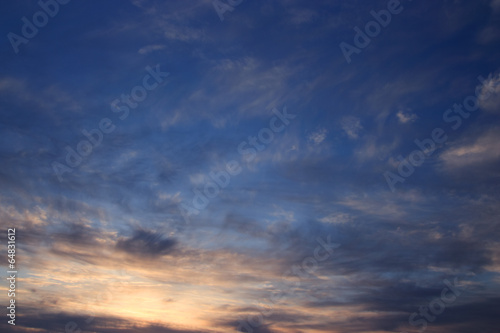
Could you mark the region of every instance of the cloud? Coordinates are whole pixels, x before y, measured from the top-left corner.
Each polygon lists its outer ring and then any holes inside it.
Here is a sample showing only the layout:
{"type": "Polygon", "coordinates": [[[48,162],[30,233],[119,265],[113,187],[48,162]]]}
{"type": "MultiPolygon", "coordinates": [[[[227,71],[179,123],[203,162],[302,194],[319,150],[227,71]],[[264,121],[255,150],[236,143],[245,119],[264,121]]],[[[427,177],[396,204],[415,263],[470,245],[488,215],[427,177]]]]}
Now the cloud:
{"type": "Polygon", "coordinates": [[[325,139],[327,134],[327,130],[323,128],[309,135],[308,139],[309,141],[315,143],[313,144],[318,144],[322,143],[325,139]]]}
{"type": "Polygon", "coordinates": [[[0,94],[6,96],[2,97],[17,106],[34,107],[43,111],[54,118],[57,112],[62,111],[66,112],[69,111],[77,113],[82,112],[82,107],[81,103],[74,99],[72,95],[63,90],[56,84],[48,84],[42,90],[40,87],[36,87],[25,80],[11,77],[0,77],[0,94]]]}
{"type": "Polygon", "coordinates": [[[489,112],[500,113],[500,73],[495,74],[490,74],[483,84],[481,89],[479,93],[479,101],[481,108],[489,112]]]}
{"type": "Polygon", "coordinates": [[[359,133],[363,128],[361,124],[361,122],[359,118],[352,116],[347,116],[342,119],[341,122],[342,129],[343,129],[350,139],[356,139],[359,137],[359,133]]]}
{"type": "Polygon", "coordinates": [[[131,0],[131,3],[135,6],[141,8],[143,8],[145,3],[146,3],[147,0],[131,0]]]}
{"type": "Polygon", "coordinates": [[[165,107],[158,107],[158,114],[161,119],[161,126],[165,130],[182,122],[192,123],[195,119],[208,119],[215,128],[223,129],[231,125],[238,124],[241,120],[256,117],[264,117],[269,118],[274,107],[281,109],[286,99],[283,97],[294,93],[288,87],[290,78],[298,68],[292,68],[287,63],[271,66],[253,57],[245,57],[241,58],[228,58],[213,60],[208,63],[211,67],[205,71],[199,73],[199,77],[196,81],[187,83],[192,87],[177,103],[169,99],[165,101],[165,107]],[[166,113],[165,108],[171,110],[166,113]]]}
{"type": "Polygon", "coordinates": [[[164,35],[167,39],[181,41],[185,42],[200,41],[205,38],[205,34],[204,30],[200,29],[192,28],[184,26],[180,26],[168,25],[165,29],[164,35]]]}
{"type": "Polygon", "coordinates": [[[138,53],[143,55],[148,54],[157,50],[165,49],[166,47],[166,45],[159,44],[155,44],[153,45],[149,45],[139,49],[138,53]]]}
{"type": "Polygon", "coordinates": [[[352,217],[348,214],[342,213],[333,213],[320,219],[318,220],[324,223],[339,224],[346,223],[352,221],[352,217]]]}
{"type": "Polygon", "coordinates": [[[70,244],[73,246],[88,246],[90,247],[99,245],[98,241],[100,237],[100,230],[81,223],[76,223],[63,226],[62,229],[66,229],[62,232],[57,232],[52,234],[51,240],[60,243],[65,243],[70,244]]]}
{"type": "Polygon", "coordinates": [[[397,147],[399,143],[399,139],[397,138],[392,139],[392,142],[383,141],[379,137],[372,135],[366,135],[362,141],[362,145],[357,147],[354,153],[357,158],[359,162],[363,162],[379,160],[386,160],[393,150],[397,147]]]}
{"type": "Polygon", "coordinates": [[[483,134],[476,139],[474,143],[467,144],[463,144],[447,149],[440,157],[447,168],[455,169],[472,166],[477,166],[497,161],[500,159],[500,128],[497,127],[483,134]]]}
{"type": "Polygon", "coordinates": [[[490,5],[492,9],[496,12],[500,12],[500,0],[491,0],[491,1],[490,5]]]}
{"type": "Polygon", "coordinates": [[[410,112],[405,112],[400,110],[396,115],[400,123],[404,124],[408,123],[413,122],[417,119],[418,119],[417,115],[410,112]]]}
{"type": "Polygon", "coordinates": [[[478,43],[483,44],[487,44],[492,43],[496,41],[500,38],[500,30],[496,25],[492,25],[483,29],[478,35],[478,43]]]}
{"type": "Polygon", "coordinates": [[[116,245],[117,248],[135,256],[144,256],[157,257],[172,253],[177,242],[175,239],[166,238],[162,235],[157,233],[143,230],[136,230],[131,238],[123,238],[119,240],[116,245]]]}
{"type": "MultiPolygon", "coordinates": [[[[16,327],[16,332],[25,333],[36,331],[41,333],[58,332],[67,332],[71,331],[76,332],[82,331],[108,333],[132,333],[136,332],[153,333],[201,333],[201,331],[187,329],[189,330],[178,329],[159,324],[149,324],[127,320],[128,319],[108,316],[90,316],[74,315],[66,312],[54,313],[43,313],[31,308],[22,307],[23,315],[17,318],[16,327]],[[67,329],[72,326],[74,330],[67,329]]],[[[6,323],[6,321],[2,321],[0,328],[3,332],[9,332],[12,326],[6,323]]]]}

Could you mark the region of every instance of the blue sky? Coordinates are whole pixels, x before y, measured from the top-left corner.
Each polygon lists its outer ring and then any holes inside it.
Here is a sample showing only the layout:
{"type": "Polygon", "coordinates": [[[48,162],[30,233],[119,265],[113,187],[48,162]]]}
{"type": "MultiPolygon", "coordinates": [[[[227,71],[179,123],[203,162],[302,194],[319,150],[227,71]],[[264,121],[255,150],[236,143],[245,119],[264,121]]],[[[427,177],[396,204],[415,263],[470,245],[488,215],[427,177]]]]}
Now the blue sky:
{"type": "MultiPolygon", "coordinates": [[[[19,283],[16,326],[0,321],[2,332],[208,332],[302,333],[343,332],[493,332],[499,326],[495,311],[500,305],[499,189],[500,143],[500,4],[499,0],[455,1],[313,1],[291,0],[215,2],[223,20],[211,0],[167,1],[153,0],[23,1],[2,4],[0,26],[5,37],[0,52],[0,222],[3,230],[16,227],[19,283]],[[374,19],[372,12],[391,16],[390,22],[373,33],[365,28],[374,19]],[[340,45],[358,47],[347,60],[340,45]],[[428,318],[418,309],[431,306],[428,318]],[[286,295],[274,303],[270,295],[286,295]],[[445,304],[445,310],[433,308],[431,304],[445,304]]],[[[6,293],[1,294],[2,305],[9,302],[6,293]]]]}

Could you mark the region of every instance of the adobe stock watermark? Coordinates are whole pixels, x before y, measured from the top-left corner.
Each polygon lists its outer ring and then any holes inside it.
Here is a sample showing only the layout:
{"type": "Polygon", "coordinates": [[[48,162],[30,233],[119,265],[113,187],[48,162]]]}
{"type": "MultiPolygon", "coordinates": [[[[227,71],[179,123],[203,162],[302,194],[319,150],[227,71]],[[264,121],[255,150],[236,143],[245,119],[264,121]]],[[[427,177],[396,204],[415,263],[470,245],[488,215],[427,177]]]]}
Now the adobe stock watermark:
{"type": "MultiPolygon", "coordinates": [[[[419,306],[419,313],[415,312],[410,315],[408,321],[409,324],[414,327],[420,327],[419,332],[424,332],[427,328],[429,322],[434,322],[438,316],[442,314],[448,306],[455,302],[457,299],[466,289],[457,285],[457,278],[454,278],[453,284],[448,280],[446,279],[442,282],[447,286],[442,289],[440,297],[435,298],[426,306],[419,306]]],[[[405,333],[409,332],[401,332],[405,333]]]]}
{"type": "Polygon", "coordinates": [[[39,28],[45,27],[49,21],[49,17],[54,18],[59,13],[60,5],[68,4],[71,0],[38,0],[38,6],[42,9],[33,14],[31,22],[25,15],[20,19],[23,23],[21,30],[21,36],[12,32],[7,33],[7,37],[15,53],[19,54],[19,46],[22,44],[26,44],[39,33],[39,28]]]}
{"type": "MultiPolygon", "coordinates": [[[[390,171],[386,171],[383,175],[391,191],[395,192],[397,183],[402,183],[415,172],[415,168],[420,167],[437,149],[439,144],[443,144],[449,139],[444,129],[437,127],[432,130],[429,138],[421,140],[415,139],[414,143],[419,148],[411,152],[406,159],[401,154],[397,158],[399,162],[397,169],[398,175],[390,171]]],[[[451,128],[455,131],[461,127],[464,119],[468,119],[472,112],[479,110],[479,102],[483,102],[489,99],[495,93],[495,89],[488,83],[492,78],[491,73],[488,80],[481,76],[477,77],[481,84],[476,87],[475,96],[470,95],[465,98],[461,104],[455,103],[452,108],[446,110],[443,114],[443,121],[446,123],[452,123],[451,128]]]]}
{"type": "Polygon", "coordinates": [[[318,264],[325,261],[333,254],[333,250],[341,246],[339,244],[331,243],[331,238],[329,234],[325,241],[319,237],[315,240],[320,244],[315,249],[312,256],[307,257],[303,259],[301,265],[295,264],[283,274],[281,278],[283,282],[287,283],[287,278],[293,277],[299,279],[291,287],[288,283],[286,289],[271,294],[267,303],[261,302],[265,306],[260,306],[256,309],[259,313],[255,315],[249,315],[246,320],[240,320],[236,329],[237,332],[252,333],[256,327],[257,328],[264,324],[264,317],[268,317],[273,314],[275,306],[284,298],[288,296],[292,296],[296,291],[292,288],[297,288],[301,285],[301,280],[313,276],[314,272],[318,269],[318,264]]]}
{"type": "Polygon", "coordinates": [[[224,13],[228,11],[230,12],[234,11],[235,7],[240,5],[243,1],[244,0],[225,0],[228,2],[226,3],[221,0],[214,0],[212,3],[215,10],[219,17],[221,21],[224,21],[224,13]]]}
{"type": "MultiPolygon", "coordinates": [[[[55,174],[60,182],[64,181],[62,175],[73,171],[73,168],[79,167],[82,162],[103,142],[104,134],[111,134],[116,128],[113,122],[110,118],[104,117],[98,123],[95,128],[89,130],[83,129],[81,132],[85,138],[78,142],[75,149],[69,146],[65,147],[66,151],[65,164],[61,163],[57,161],[53,161],[51,165],[55,174]]],[[[120,98],[115,99],[111,103],[111,111],[119,114],[118,118],[123,121],[129,116],[130,110],[138,107],[140,102],[142,102],[148,97],[148,91],[150,92],[157,88],[171,73],[160,71],[160,66],[158,63],[154,69],[149,66],[145,68],[148,73],[142,78],[142,84],[136,86],[131,89],[130,94],[121,94],[120,98]]]]}
{"type": "MultiPolygon", "coordinates": [[[[185,221],[189,224],[189,216],[194,215],[198,215],[200,211],[205,209],[208,205],[210,200],[218,196],[221,190],[228,186],[232,177],[239,175],[242,171],[241,163],[235,160],[231,160],[225,164],[225,170],[221,170],[217,172],[210,171],[209,177],[205,177],[205,183],[202,190],[195,188],[193,190],[194,196],[192,200],[192,207],[182,201],[178,207],[185,221]]],[[[282,132],[290,124],[290,120],[294,119],[296,115],[287,113],[286,105],[281,113],[275,107],[272,111],[275,116],[270,119],[269,123],[269,127],[265,127],[260,130],[256,136],[248,136],[247,140],[243,141],[238,145],[237,150],[244,162],[250,162],[254,160],[258,153],[264,150],[275,138],[275,134],[282,132]]]]}
{"type": "MultiPolygon", "coordinates": [[[[345,42],[341,42],[339,46],[348,64],[352,62],[351,58],[353,54],[358,54],[370,44],[372,39],[376,37],[381,33],[382,29],[387,27],[391,23],[393,14],[394,15],[400,14],[404,9],[399,0],[389,0],[387,4],[387,10],[383,9],[377,12],[373,10],[369,12],[374,19],[365,24],[364,31],[356,25],[353,29],[355,33],[353,40],[354,46],[345,42]]],[[[413,0],[406,0],[410,2],[413,0]]]]}

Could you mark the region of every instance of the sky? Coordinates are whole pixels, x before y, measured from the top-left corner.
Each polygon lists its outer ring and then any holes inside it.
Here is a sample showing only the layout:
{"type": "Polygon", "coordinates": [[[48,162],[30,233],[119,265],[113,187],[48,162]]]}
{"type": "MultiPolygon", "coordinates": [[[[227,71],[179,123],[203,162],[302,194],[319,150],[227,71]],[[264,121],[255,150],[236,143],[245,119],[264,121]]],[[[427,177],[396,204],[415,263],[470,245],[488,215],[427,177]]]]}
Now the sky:
{"type": "Polygon", "coordinates": [[[417,333],[498,333],[500,291],[500,0],[351,0],[214,0],[24,0],[1,2],[0,93],[0,176],[1,276],[2,332],[197,333],[245,332],[250,333],[417,333]],[[8,229],[15,228],[15,296],[9,296],[8,229]],[[15,299],[15,321],[6,308],[15,299]]]}

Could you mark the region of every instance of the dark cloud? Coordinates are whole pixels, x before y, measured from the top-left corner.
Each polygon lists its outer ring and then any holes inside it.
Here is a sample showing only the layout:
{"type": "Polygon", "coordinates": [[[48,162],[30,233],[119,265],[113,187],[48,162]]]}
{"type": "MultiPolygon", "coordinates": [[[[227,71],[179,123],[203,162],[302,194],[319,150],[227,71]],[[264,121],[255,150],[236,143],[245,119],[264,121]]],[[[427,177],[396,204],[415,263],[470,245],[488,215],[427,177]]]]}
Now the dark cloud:
{"type": "Polygon", "coordinates": [[[18,307],[18,313],[25,313],[29,310],[30,314],[20,315],[16,316],[16,325],[12,326],[4,321],[0,322],[0,329],[4,332],[17,332],[26,333],[36,331],[41,333],[66,332],[80,332],[90,332],[88,331],[103,333],[133,333],[138,331],[148,333],[201,333],[204,331],[174,329],[167,326],[157,325],[149,325],[141,326],[133,322],[123,318],[114,317],[92,316],[74,315],[67,313],[49,313],[37,312],[33,309],[27,309],[23,307],[18,307]]]}
{"type": "Polygon", "coordinates": [[[173,253],[177,244],[177,240],[172,238],[168,238],[161,234],[155,232],[143,230],[136,230],[131,238],[122,238],[117,241],[116,248],[132,255],[137,256],[142,256],[157,257],[173,253]]]}
{"type": "Polygon", "coordinates": [[[99,237],[100,233],[99,229],[95,228],[79,223],[72,223],[63,225],[59,228],[60,232],[54,232],[51,236],[51,241],[58,243],[65,243],[78,246],[97,246],[97,238],[99,237]]]}

